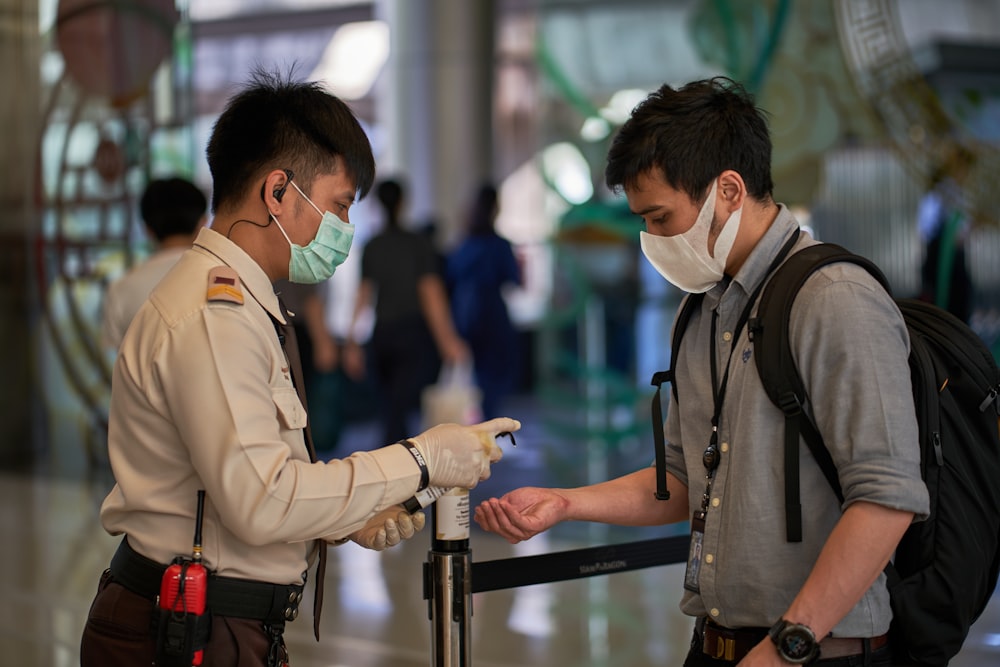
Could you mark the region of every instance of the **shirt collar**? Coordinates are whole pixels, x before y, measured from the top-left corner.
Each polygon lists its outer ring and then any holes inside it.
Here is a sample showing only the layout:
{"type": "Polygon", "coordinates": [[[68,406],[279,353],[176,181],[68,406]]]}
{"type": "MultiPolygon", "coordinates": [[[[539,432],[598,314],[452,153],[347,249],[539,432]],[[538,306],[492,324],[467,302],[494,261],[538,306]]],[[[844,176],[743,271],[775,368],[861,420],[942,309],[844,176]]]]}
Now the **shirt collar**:
{"type": "Polygon", "coordinates": [[[753,291],[759,283],[767,277],[767,271],[782,247],[793,233],[800,227],[798,222],[784,204],[779,204],[779,212],[774,221],[751,251],[746,260],[733,280],[740,284],[748,293],[753,291]]]}
{"type": "Polygon", "coordinates": [[[724,292],[733,285],[738,285],[745,295],[751,294],[758,284],[767,277],[767,272],[775,256],[779,253],[781,248],[795,230],[799,229],[799,223],[784,204],[779,204],[779,212],[774,221],[750,252],[746,260],[731,281],[725,279],[712,288],[708,294],[714,303],[718,303],[724,292]]]}
{"type": "Polygon", "coordinates": [[[267,275],[255,260],[240,247],[221,234],[209,228],[202,228],[194,242],[194,246],[198,247],[217,257],[224,263],[237,271],[244,286],[269,314],[283,324],[287,323],[282,313],[272,284],[267,275]]]}

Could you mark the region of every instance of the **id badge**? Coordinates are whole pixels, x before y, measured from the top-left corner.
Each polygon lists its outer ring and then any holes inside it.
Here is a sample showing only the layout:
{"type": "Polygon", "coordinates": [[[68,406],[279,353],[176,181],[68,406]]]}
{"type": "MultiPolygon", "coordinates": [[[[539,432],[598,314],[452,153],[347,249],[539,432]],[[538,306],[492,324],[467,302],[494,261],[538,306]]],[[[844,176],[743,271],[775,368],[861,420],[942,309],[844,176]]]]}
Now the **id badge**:
{"type": "Polygon", "coordinates": [[[695,593],[700,593],[699,582],[700,569],[702,560],[702,554],[705,524],[705,516],[703,512],[698,512],[691,518],[691,532],[688,558],[684,581],[684,588],[695,593]]]}

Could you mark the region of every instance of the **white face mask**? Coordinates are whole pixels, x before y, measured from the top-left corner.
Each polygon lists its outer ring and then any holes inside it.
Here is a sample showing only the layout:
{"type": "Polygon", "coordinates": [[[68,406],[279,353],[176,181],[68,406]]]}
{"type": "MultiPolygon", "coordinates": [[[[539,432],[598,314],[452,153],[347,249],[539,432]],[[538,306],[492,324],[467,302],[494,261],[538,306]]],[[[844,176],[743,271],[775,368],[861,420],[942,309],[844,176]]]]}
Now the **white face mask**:
{"type": "Polygon", "coordinates": [[[667,280],[685,292],[700,293],[708,291],[723,278],[725,267],[740,225],[742,208],[735,211],[728,219],[715,243],[714,256],[709,253],[708,240],[714,217],[718,179],[711,186],[709,194],[693,226],[686,232],[671,236],[660,236],[640,231],[640,244],[643,253],[652,266],[667,280]]]}

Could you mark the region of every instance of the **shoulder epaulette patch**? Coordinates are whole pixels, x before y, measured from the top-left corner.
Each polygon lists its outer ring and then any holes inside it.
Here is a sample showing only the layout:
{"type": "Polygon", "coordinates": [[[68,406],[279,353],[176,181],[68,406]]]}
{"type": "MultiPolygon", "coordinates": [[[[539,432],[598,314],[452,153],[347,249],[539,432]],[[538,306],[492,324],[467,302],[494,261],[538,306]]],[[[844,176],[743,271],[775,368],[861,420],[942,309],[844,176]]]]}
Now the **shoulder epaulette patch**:
{"type": "Polygon", "coordinates": [[[228,266],[219,266],[210,270],[208,277],[208,284],[206,298],[207,302],[229,302],[242,305],[244,301],[241,282],[236,270],[228,266]]]}

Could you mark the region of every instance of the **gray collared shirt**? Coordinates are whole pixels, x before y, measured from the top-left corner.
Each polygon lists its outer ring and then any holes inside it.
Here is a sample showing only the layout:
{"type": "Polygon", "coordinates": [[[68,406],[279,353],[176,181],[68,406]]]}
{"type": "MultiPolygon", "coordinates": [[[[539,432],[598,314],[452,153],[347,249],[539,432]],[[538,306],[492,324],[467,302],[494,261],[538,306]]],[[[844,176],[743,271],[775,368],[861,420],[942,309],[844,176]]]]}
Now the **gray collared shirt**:
{"type": "MultiPolygon", "coordinates": [[[[807,577],[843,510],[804,442],[801,447],[801,498],[803,518],[803,542],[788,543],[785,532],[783,449],[784,418],[762,389],[747,331],[733,331],[745,304],[798,223],[783,205],[778,216],[733,280],[720,283],[705,295],[702,308],[693,315],[680,347],[676,371],[679,402],[672,398],[664,430],[668,444],[668,469],[688,485],[690,507],[698,509],[707,484],[702,457],[710,437],[713,406],[709,345],[715,345],[720,379],[729,361],[730,374],[719,426],[721,461],[711,483],[698,594],[686,590],[680,608],[689,615],[706,615],[726,627],[766,627],[778,619],[787,609],[807,577]],[[717,340],[711,338],[712,311],[717,313],[717,340]]],[[[901,314],[892,299],[862,267],[843,263],[826,266],[808,278],[791,309],[790,346],[809,394],[817,423],[838,470],[846,506],[860,500],[926,516],[929,506],[926,488],[920,477],[918,435],[908,364],[909,340],[901,314]]],[[[883,574],[834,630],[835,636],[876,637],[887,630],[892,616],[883,574]]],[[[803,232],[793,251],[817,242],[803,232]]]]}

